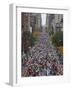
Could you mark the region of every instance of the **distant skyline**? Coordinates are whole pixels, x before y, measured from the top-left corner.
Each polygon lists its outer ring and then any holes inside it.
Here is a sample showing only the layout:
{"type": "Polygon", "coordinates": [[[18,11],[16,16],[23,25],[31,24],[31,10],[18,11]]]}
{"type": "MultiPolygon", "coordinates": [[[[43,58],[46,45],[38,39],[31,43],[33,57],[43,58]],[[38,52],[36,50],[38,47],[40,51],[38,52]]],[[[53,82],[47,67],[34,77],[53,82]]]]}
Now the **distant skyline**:
{"type": "Polygon", "coordinates": [[[41,14],[42,22],[43,27],[46,23],[46,14],[41,14]]]}

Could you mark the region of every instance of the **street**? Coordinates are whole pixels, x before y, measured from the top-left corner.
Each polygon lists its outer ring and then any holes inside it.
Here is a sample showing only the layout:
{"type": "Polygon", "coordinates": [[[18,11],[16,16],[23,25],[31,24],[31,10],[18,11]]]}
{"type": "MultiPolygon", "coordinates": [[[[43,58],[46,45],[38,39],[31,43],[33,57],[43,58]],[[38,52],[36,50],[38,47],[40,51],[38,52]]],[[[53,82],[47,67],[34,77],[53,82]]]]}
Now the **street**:
{"type": "Polygon", "coordinates": [[[41,31],[37,41],[36,40],[36,44],[30,49],[28,56],[28,60],[26,60],[25,64],[22,65],[22,76],[43,76],[58,75],[62,75],[63,73],[63,65],[60,64],[59,60],[59,56],[57,55],[56,48],[53,46],[48,34],[43,27],[42,33],[41,31]]]}

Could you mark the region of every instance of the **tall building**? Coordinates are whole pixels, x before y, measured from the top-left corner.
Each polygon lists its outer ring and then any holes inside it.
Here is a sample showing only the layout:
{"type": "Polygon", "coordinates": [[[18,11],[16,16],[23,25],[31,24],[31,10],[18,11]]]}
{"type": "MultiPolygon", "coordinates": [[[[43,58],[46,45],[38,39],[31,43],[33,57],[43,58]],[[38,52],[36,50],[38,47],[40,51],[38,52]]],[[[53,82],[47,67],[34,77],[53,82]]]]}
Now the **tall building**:
{"type": "Polygon", "coordinates": [[[54,32],[59,31],[63,31],[63,15],[61,14],[55,14],[55,16],[52,22],[52,27],[53,25],[54,32]]]}
{"type": "Polygon", "coordinates": [[[30,14],[28,13],[22,13],[21,24],[22,22],[22,32],[25,31],[30,31],[30,14]]]}
{"type": "Polygon", "coordinates": [[[30,16],[30,26],[32,30],[33,33],[35,31],[36,19],[36,13],[31,13],[30,16]]]}
{"type": "Polygon", "coordinates": [[[22,13],[22,32],[25,31],[31,31],[32,29],[32,33],[34,31],[36,31],[40,30],[41,26],[41,14],[37,13],[22,13]]]}
{"type": "Polygon", "coordinates": [[[62,31],[63,29],[63,15],[61,14],[47,14],[46,21],[46,25],[47,29],[52,30],[54,31],[52,32],[62,31]]]}
{"type": "Polygon", "coordinates": [[[41,31],[41,14],[38,13],[36,16],[35,30],[37,31],[41,31]]]}

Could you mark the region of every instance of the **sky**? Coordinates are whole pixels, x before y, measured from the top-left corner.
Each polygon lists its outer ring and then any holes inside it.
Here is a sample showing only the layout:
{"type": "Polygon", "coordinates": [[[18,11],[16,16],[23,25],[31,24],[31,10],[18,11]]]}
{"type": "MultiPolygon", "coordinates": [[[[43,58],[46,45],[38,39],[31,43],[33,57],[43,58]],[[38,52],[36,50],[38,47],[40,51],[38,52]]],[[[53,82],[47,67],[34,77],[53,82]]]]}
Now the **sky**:
{"type": "Polygon", "coordinates": [[[46,23],[46,14],[41,14],[42,20],[42,25],[44,26],[46,23]]]}

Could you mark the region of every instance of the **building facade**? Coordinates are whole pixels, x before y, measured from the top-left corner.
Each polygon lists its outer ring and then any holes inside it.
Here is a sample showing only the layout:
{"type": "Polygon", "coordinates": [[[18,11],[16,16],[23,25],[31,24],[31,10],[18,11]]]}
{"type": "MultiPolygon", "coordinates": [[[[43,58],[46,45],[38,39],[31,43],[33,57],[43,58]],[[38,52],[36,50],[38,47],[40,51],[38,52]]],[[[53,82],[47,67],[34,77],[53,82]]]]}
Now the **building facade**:
{"type": "Polygon", "coordinates": [[[47,29],[53,30],[53,32],[62,31],[63,31],[63,15],[61,14],[47,14],[46,21],[46,25],[47,29]]]}
{"type": "Polygon", "coordinates": [[[41,14],[37,13],[22,13],[22,23],[21,21],[22,25],[22,32],[25,31],[33,31],[31,32],[36,31],[40,30],[41,26],[41,14]]]}

